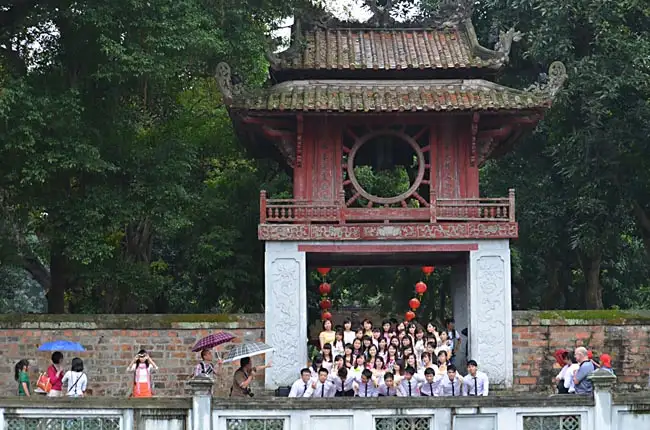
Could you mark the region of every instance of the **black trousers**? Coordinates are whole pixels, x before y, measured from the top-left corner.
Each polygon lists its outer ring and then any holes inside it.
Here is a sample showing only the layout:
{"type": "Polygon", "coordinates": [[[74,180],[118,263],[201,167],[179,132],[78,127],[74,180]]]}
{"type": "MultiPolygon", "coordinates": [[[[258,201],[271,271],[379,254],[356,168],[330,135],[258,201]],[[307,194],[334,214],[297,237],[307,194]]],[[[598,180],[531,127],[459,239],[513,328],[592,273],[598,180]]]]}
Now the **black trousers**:
{"type": "Polygon", "coordinates": [[[350,390],[346,391],[338,391],[335,393],[335,397],[354,397],[354,390],[350,390]]]}

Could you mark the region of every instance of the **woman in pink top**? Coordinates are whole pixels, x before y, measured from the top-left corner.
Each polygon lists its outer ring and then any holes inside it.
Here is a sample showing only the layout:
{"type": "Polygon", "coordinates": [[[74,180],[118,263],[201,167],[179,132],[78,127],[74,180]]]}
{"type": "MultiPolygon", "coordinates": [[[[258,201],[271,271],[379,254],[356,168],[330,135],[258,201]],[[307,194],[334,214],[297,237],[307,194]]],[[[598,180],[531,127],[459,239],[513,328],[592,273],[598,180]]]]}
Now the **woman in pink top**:
{"type": "Polygon", "coordinates": [[[51,389],[47,395],[49,397],[63,397],[62,386],[62,380],[64,375],[64,371],[62,367],[63,361],[63,355],[60,351],[55,351],[51,357],[52,365],[49,366],[47,370],[47,375],[50,381],[51,385],[51,389]]]}

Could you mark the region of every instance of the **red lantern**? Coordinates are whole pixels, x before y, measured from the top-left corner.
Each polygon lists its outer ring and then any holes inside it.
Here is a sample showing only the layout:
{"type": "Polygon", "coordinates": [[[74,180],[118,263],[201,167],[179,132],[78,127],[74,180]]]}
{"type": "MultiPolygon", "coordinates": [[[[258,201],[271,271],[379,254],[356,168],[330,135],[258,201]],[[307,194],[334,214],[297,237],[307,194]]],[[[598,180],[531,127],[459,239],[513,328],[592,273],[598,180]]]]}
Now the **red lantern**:
{"type": "Polygon", "coordinates": [[[328,268],[317,268],[318,273],[323,276],[327,275],[330,271],[332,269],[328,268]]]}
{"type": "Polygon", "coordinates": [[[412,298],[409,302],[409,307],[414,310],[417,310],[420,306],[420,300],[419,300],[416,298],[412,298]]]}
{"type": "Polygon", "coordinates": [[[324,296],[328,295],[331,291],[331,285],[328,283],[321,283],[319,287],[319,291],[322,296],[324,296]]]}
{"type": "Polygon", "coordinates": [[[332,316],[332,314],[328,311],[324,311],[322,314],[322,320],[331,320],[332,316]]]}
{"type": "Polygon", "coordinates": [[[435,267],[433,266],[423,266],[421,269],[424,274],[428,276],[435,270],[435,267]]]}
{"type": "Polygon", "coordinates": [[[327,299],[323,299],[320,303],[320,308],[324,310],[330,309],[332,307],[332,303],[331,300],[327,299]]]}
{"type": "Polygon", "coordinates": [[[427,290],[427,284],[421,281],[417,283],[416,282],[415,289],[416,293],[422,295],[420,294],[424,294],[427,290]]]}
{"type": "Polygon", "coordinates": [[[416,316],[415,312],[411,311],[407,311],[409,312],[406,312],[405,317],[408,322],[412,321],[416,316]]]}

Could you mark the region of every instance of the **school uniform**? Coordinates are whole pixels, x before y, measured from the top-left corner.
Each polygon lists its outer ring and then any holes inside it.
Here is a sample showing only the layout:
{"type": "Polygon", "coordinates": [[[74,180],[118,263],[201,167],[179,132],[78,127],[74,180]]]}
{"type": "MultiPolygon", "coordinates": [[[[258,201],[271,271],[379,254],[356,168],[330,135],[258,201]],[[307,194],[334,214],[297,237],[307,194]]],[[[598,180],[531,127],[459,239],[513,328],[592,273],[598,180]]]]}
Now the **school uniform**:
{"type": "Polygon", "coordinates": [[[356,384],[358,384],[357,397],[377,397],[378,395],[376,388],[371,379],[366,382],[362,382],[360,378],[355,380],[356,384]]]}
{"type": "Polygon", "coordinates": [[[319,381],[316,382],[316,386],[314,389],[311,383],[308,387],[308,389],[303,396],[304,397],[320,398],[327,397],[335,397],[336,388],[335,384],[331,380],[327,379],[324,384],[319,381]]]}
{"type": "Polygon", "coordinates": [[[463,384],[463,396],[487,396],[489,391],[489,385],[488,376],[483,372],[477,370],[476,377],[472,376],[469,374],[464,377],[463,384]]]}
{"type": "Polygon", "coordinates": [[[301,377],[298,380],[293,383],[289,394],[288,397],[303,397],[308,390],[311,383],[311,380],[307,382],[304,382],[301,377]]]}
{"type": "Polygon", "coordinates": [[[335,397],[354,397],[354,388],[353,386],[355,381],[353,377],[348,376],[343,382],[340,377],[329,375],[332,376],[328,379],[335,385],[335,397]]]}
{"type": "Polygon", "coordinates": [[[462,396],[462,381],[457,375],[452,382],[449,378],[448,375],[444,375],[441,380],[439,385],[438,396],[462,396]]]}
{"type": "Polygon", "coordinates": [[[429,397],[438,396],[441,382],[443,378],[443,375],[434,375],[434,376],[431,382],[426,381],[426,380],[421,383],[420,388],[420,395],[429,397]]]}
{"type": "Polygon", "coordinates": [[[394,386],[391,388],[387,387],[384,383],[381,383],[377,389],[377,394],[379,397],[383,397],[398,396],[398,389],[394,386]]]}
{"type": "Polygon", "coordinates": [[[399,384],[398,388],[402,397],[420,397],[420,382],[418,376],[414,374],[410,380],[403,379],[399,384]]]}

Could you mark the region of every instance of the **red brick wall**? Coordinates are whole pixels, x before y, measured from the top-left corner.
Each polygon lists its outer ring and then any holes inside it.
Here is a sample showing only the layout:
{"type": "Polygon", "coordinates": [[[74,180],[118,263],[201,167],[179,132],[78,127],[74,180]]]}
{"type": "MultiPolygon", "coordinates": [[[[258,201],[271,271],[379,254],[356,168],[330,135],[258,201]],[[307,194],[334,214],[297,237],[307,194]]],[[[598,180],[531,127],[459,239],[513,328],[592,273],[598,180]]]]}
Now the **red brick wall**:
{"type": "MultiPolygon", "coordinates": [[[[30,359],[32,381],[34,385],[39,373],[49,366],[51,353],[37,352],[40,344],[49,341],[63,339],[81,342],[88,351],[80,353],[65,353],[66,367],[74,356],[82,357],[93,395],[127,396],[131,393],[132,374],[126,373],[126,367],[140,348],[146,349],[160,368],[154,379],[156,395],[175,396],[186,394],[186,382],[198,361],[198,353],[191,353],[191,348],[198,339],[212,332],[227,331],[237,336],[235,342],[263,340],[263,315],[96,315],[89,316],[71,315],[1,315],[0,323],[0,391],[8,394],[16,391],[16,385],[13,381],[14,364],[22,358],[30,359]]],[[[215,388],[215,395],[227,395],[235,368],[229,365],[224,367],[215,388]]],[[[263,371],[256,384],[263,384],[263,371]]],[[[253,361],[261,364],[262,357],[253,361]]]]}
{"type": "Polygon", "coordinates": [[[573,311],[543,312],[521,311],[513,313],[514,384],[516,390],[544,392],[552,390],[552,380],[559,370],[553,368],[555,361],[553,354],[556,349],[573,349],[578,346],[584,346],[593,351],[596,358],[603,353],[612,355],[612,365],[618,378],[616,388],[620,391],[635,391],[647,388],[650,368],[650,314],[645,312],[599,311],[573,311]]]}

